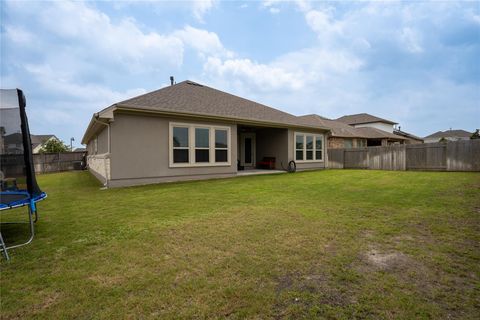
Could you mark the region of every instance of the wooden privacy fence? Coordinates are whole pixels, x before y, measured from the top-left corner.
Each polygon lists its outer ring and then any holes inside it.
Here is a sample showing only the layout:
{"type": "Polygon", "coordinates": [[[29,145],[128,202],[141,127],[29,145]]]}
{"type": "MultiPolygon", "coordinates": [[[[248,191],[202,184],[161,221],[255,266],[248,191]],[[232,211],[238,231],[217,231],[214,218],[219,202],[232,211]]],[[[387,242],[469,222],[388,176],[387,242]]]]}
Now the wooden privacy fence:
{"type": "MultiPolygon", "coordinates": [[[[63,153],[53,153],[33,154],[33,162],[36,173],[44,173],[64,171],[81,169],[81,164],[85,152],[67,152],[63,153]]],[[[18,155],[14,154],[5,154],[1,156],[2,168],[11,175],[19,175],[24,174],[24,164],[23,154],[18,155]]]]}
{"type": "Polygon", "coordinates": [[[66,152],[62,153],[49,153],[33,154],[33,161],[36,173],[44,173],[66,171],[72,170],[76,170],[80,169],[81,165],[85,152],[66,152]]]}
{"type": "Polygon", "coordinates": [[[424,170],[447,171],[480,171],[480,139],[441,143],[435,143],[408,145],[398,145],[379,147],[369,147],[345,149],[328,149],[328,168],[360,169],[393,170],[424,170]]]}

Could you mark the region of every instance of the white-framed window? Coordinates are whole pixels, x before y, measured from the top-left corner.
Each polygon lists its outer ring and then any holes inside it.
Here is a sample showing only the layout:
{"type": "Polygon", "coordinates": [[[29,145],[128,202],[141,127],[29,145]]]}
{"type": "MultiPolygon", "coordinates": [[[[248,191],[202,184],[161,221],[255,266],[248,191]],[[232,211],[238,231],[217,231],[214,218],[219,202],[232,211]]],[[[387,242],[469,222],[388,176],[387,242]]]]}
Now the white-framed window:
{"type": "Polygon", "coordinates": [[[194,127],[195,143],[195,156],[194,154],[195,163],[210,163],[210,128],[198,127],[194,127]]]}
{"type": "Polygon", "coordinates": [[[324,149],[324,136],[321,134],[316,134],[295,132],[295,162],[316,162],[323,161],[324,149]]]}
{"type": "Polygon", "coordinates": [[[227,129],[215,128],[215,162],[218,163],[223,163],[228,162],[229,152],[229,131],[227,127],[227,129]]]}
{"type": "Polygon", "coordinates": [[[95,155],[96,154],[98,153],[98,136],[95,136],[93,147],[93,151],[95,155]]]}
{"type": "Polygon", "coordinates": [[[230,127],[187,123],[179,123],[171,122],[169,130],[169,157],[170,167],[184,167],[207,166],[223,166],[230,165],[230,152],[231,140],[230,127]]]}

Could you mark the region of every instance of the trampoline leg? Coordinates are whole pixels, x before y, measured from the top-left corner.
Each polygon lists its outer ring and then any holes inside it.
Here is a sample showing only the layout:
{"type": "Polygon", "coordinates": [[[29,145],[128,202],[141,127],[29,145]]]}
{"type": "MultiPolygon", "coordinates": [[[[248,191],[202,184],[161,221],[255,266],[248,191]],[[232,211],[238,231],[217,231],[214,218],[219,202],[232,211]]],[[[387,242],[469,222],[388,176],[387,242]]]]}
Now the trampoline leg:
{"type": "MultiPolygon", "coordinates": [[[[23,246],[31,243],[33,240],[35,234],[34,225],[34,221],[33,217],[34,213],[31,206],[28,206],[29,226],[30,232],[30,236],[28,240],[26,242],[8,247],[5,247],[5,249],[11,249],[23,246]]],[[[6,252],[6,250],[3,251],[6,252]]]]}
{"type": "Polygon", "coordinates": [[[9,260],[9,257],[6,245],[5,244],[3,238],[1,234],[1,231],[0,234],[0,245],[4,256],[6,260],[9,260]]]}

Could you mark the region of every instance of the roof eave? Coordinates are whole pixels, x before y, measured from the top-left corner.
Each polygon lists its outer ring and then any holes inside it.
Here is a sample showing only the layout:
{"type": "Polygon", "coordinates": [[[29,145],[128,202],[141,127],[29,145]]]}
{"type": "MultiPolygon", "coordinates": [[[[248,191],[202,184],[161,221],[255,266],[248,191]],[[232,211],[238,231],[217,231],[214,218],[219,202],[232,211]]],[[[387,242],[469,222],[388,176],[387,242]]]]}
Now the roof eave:
{"type": "Polygon", "coordinates": [[[86,145],[90,141],[94,134],[104,128],[99,122],[102,122],[106,124],[113,119],[113,111],[116,109],[114,104],[112,106],[105,109],[92,115],[92,117],[87,128],[83,137],[82,136],[81,144],[86,145]]]}
{"type": "Polygon", "coordinates": [[[234,117],[225,117],[213,115],[208,115],[199,113],[185,112],[176,112],[172,111],[158,110],[151,108],[141,107],[141,108],[134,106],[123,104],[116,104],[116,108],[111,111],[123,111],[139,113],[156,114],[163,115],[176,116],[189,117],[209,119],[213,120],[222,121],[233,122],[243,124],[249,124],[262,126],[295,128],[310,129],[321,130],[329,132],[332,131],[328,128],[320,126],[313,126],[297,124],[274,122],[257,120],[240,118],[234,117]]]}

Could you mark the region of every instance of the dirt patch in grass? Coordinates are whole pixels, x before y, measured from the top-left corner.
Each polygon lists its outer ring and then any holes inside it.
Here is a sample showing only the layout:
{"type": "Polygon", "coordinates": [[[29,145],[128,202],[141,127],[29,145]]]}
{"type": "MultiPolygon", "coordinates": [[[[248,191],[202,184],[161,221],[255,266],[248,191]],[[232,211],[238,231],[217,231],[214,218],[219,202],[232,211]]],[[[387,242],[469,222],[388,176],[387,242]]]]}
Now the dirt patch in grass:
{"type": "Polygon", "coordinates": [[[89,277],[90,280],[103,287],[112,287],[116,286],[120,284],[124,281],[124,278],[118,275],[112,275],[114,276],[106,275],[100,275],[96,274],[98,275],[93,275],[89,277]]]}
{"type": "Polygon", "coordinates": [[[43,291],[39,293],[40,298],[36,303],[32,305],[28,305],[24,308],[18,311],[17,313],[10,316],[0,315],[0,319],[23,319],[27,318],[30,313],[37,316],[44,312],[59,302],[61,296],[59,292],[45,292],[43,291]]]}
{"type": "Polygon", "coordinates": [[[372,249],[365,253],[364,258],[371,267],[376,270],[391,270],[406,269],[411,262],[410,258],[402,253],[398,252],[385,253],[375,249],[372,249]]]}
{"type": "Polygon", "coordinates": [[[316,314],[322,314],[325,309],[343,308],[355,302],[353,292],[346,290],[337,284],[325,273],[312,274],[288,273],[278,278],[276,290],[276,302],[274,305],[274,316],[276,319],[293,318],[309,318],[316,314]]]}

